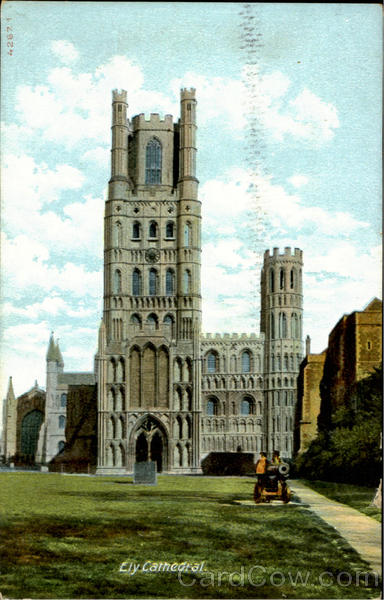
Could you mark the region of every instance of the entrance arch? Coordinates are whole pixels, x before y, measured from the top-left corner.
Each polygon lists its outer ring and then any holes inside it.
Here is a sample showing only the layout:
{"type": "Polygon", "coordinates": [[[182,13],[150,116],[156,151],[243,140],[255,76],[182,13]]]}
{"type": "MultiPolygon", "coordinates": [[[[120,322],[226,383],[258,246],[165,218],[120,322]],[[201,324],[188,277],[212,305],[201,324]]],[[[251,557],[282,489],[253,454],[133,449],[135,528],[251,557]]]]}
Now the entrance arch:
{"type": "Polygon", "coordinates": [[[153,436],[151,442],[151,460],[157,463],[157,472],[162,472],[162,461],[163,447],[162,438],[159,432],[160,431],[156,431],[153,436]]]}
{"type": "Polygon", "coordinates": [[[161,472],[168,469],[168,435],[163,423],[152,415],[146,415],[139,420],[136,427],[132,433],[131,441],[130,445],[131,449],[130,455],[138,462],[151,460],[157,463],[157,472],[161,472]]]}
{"type": "Polygon", "coordinates": [[[136,450],[135,454],[136,462],[140,462],[147,461],[148,459],[148,444],[146,436],[144,432],[141,432],[136,441],[136,446],[135,450],[136,450]]]}

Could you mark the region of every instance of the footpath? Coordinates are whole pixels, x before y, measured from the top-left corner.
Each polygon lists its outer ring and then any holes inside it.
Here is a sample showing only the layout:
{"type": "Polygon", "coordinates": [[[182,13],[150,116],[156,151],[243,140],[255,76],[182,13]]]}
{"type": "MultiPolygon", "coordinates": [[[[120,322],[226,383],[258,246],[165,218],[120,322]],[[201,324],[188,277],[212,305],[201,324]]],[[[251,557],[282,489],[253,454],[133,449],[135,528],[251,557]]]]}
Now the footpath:
{"type": "Polygon", "coordinates": [[[289,480],[289,486],[292,491],[302,502],[308,505],[309,509],[331,526],[336,529],[341,536],[358,552],[362,559],[366,560],[370,565],[373,571],[381,575],[382,570],[381,551],[381,544],[382,540],[381,531],[381,524],[373,519],[346,505],[330,499],[309,488],[297,480],[289,480]]]}

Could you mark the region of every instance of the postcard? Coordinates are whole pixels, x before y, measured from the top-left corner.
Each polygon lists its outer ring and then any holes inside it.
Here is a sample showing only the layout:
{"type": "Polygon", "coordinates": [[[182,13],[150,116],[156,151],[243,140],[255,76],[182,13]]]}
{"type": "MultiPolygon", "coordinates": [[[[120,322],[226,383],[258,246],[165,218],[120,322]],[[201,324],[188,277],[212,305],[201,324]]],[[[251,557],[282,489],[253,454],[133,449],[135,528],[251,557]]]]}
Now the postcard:
{"type": "Polygon", "coordinates": [[[2,310],[0,491],[3,541],[0,598],[379,598],[381,571],[381,443],[382,329],[380,209],[381,195],[382,30],[380,5],[329,3],[78,2],[10,0],[2,5],[2,310]]]}

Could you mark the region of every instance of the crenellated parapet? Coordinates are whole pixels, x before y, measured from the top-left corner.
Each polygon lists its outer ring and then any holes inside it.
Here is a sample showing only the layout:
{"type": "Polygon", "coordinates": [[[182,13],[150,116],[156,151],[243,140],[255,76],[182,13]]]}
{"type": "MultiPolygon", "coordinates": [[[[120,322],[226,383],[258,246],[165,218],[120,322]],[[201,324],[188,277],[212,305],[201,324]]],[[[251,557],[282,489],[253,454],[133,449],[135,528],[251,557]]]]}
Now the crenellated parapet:
{"type": "Polygon", "coordinates": [[[276,260],[285,260],[283,259],[292,260],[297,260],[302,261],[303,255],[303,251],[298,248],[294,248],[293,254],[291,247],[285,247],[283,253],[280,252],[278,247],[273,247],[272,256],[269,249],[264,252],[264,262],[276,260]]]}
{"type": "Polygon", "coordinates": [[[192,87],[184,87],[186,88],[181,88],[180,93],[181,101],[186,100],[195,100],[196,89],[192,87]]]}
{"type": "Polygon", "coordinates": [[[256,334],[255,332],[249,333],[210,333],[202,333],[201,338],[201,342],[203,343],[207,341],[225,341],[229,342],[238,341],[264,341],[264,333],[256,334]]]}
{"type": "Polygon", "coordinates": [[[112,92],[112,96],[113,102],[121,102],[126,103],[127,101],[127,91],[114,89],[112,92]]]}
{"type": "Polygon", "coordinates": [[[165,115],[162,118],[159,113],[150,113],[148,116],[144,113],[140,113],[132,118],[132,129],[135,131],[140,129],[147,130],[157,129],[164,130],[173,130],[174,125],[173,122],[173,116],[169,114],[165,115]]]}

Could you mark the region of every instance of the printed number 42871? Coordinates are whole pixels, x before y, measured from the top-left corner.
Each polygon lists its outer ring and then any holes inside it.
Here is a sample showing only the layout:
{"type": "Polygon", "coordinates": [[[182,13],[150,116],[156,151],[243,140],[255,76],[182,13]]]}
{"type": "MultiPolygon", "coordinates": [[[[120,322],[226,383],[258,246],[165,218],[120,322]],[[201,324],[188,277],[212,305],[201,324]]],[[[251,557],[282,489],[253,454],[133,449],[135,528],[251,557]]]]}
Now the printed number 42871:
{"type": "Polygon", "coordinates": [[[7,27],[7,33],[8,31],[7,38],[7,42],[8,54],[12,56],[14,44],[13,41],[14,36],[13,35],[11,32],[13,30],[9,27],[7,27]]]}

